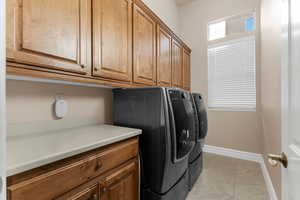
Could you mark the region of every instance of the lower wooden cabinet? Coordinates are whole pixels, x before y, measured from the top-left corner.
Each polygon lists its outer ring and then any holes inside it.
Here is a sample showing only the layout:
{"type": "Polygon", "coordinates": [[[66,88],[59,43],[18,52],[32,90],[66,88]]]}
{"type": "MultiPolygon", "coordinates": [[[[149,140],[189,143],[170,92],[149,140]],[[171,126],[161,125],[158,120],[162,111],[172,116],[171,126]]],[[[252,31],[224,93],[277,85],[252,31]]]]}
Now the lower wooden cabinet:
{"type": "Polygon", "coordinates": [[[138,138],[133,138],[122,142],[98,149],[69,158],[19,174],[7,178],[8,188],[8,200],[138,200],[139,174],[138,149],[138,138]]]}
{"type": "Polygon", "coordinates": [[[102,200],[138,200],[138,186],[137,188],[138,182],[138,171],[137,164],[133,162],[132,162],[125,167],[113,173],[109,176],[106,177],[104,182],[101,187],[100,198],[102,200]]]}
{"type": "Polygon", "coordinates": [[[118,169],[109,174],[102,177],[97,180],[93,180],[66,193],[59,197],[53,200],[138,200],[138,165],[136,161],[132,161],[118,169]]]}
{"type": "Polygon", "coordinates": [[[99,200],[99,185],[97,184],[84,188],[73,189],[75,190],[70,192],[69,192],[62,196],[58,198],[54,199],[55,200],[99,200]]]}

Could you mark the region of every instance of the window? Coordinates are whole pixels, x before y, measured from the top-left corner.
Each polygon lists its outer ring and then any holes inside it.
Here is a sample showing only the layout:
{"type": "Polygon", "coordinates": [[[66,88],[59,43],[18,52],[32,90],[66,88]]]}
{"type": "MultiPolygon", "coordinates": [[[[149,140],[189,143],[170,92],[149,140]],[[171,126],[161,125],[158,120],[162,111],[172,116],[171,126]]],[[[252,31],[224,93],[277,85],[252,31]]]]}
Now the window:
{"type": "Polygon", "coordinates": [[[245,25],[245,29],[247,32],[251,32],[254,31],[255,25],[254,17],[248,17],[246,20],[245,25]]]}
{"type": "Polygon", "coordinates": [[[251,33],[255,31],[255,13],[248,13],[240,15],[237,16],[229,17],[224,20],[216,22],[212,22],[208,24],[208,40],[211,41],[221,39],[226,37],[240,34],[251,33]]]}
{"type": "Polygon", "coordinates": [[[209,25],[209,40],[214,40],[218,39],[223,38],[226,36],[226,22],[224,21],[220,21],[222,22],[214,23],[209,25]]]}
{"type": "Polygon", "coordinates": [[[209,46],[208,51],[208,107],[214,109],[255,109],[256,107],[256,69],[255,46],[255,36],[250,36],[209,46]]]}

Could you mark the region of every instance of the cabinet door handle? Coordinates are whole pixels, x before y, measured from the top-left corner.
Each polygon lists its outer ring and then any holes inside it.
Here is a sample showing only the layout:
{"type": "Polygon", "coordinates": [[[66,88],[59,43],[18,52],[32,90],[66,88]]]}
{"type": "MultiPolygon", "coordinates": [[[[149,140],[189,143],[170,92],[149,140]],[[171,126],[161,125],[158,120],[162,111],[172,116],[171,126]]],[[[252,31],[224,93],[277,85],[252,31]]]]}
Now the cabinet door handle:
{"type": "Polygon", "coordinates": [[[102,168],[103,166],[103,165],[99,160],[96,165],[95,170],[96,171],[102,168]]]}

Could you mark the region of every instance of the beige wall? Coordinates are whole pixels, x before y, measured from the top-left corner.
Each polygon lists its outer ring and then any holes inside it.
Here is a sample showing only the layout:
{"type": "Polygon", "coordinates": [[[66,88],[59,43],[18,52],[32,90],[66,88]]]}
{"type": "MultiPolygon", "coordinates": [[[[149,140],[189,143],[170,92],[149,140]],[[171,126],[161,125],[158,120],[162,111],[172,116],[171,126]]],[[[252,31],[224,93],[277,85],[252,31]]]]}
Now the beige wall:
{"type": "Polygon", "coordinates": [[[143,2],[151,8],[155,13],[157,15],[177,34],[179,34],[179,24],[178,8],[176,4],[175,0],[143,0],[143,2]]]}
{"type": "Polygon", "coordinates": [[[74,127],[75,126],[92,124],[97,123],[111,123],[112,97],[111,89],[94,88],[75,86],[55,84],[41,83],[25,81],[7,80],[7,112],[8,130],[9,134],[22,134],[43,131],[50,131],[58,129],[74,127]],[[67,116],[62,119],[57,119],[53,113],[53,104],[57,94],[62,95],[69,105],[69,110],[67,116]]]}
{"type": "Polygon", "coordinates": [[[208,112],[209,118],[209,131],[206,143],[207,144],[219,147],[231,148],[248,152],[261,153],[262,150],[261,143],[260,123],[258,115],[256,112],[232,111],[215,111],[211,110],[208,112]]]}
{"type": "MultiPolygon", "coordinates": [[[[261,15],[261,77],[262,83],[261,98],[262,110],[263,132],[263,150],[265,154],[270,153],[281,153],[281,22],[281,5],[280,1],[274,0],[262,0],[261,15]]],[[[281,197],[281,173],[280,168],[272,168],[268,166],[269,171],[278,196],[281,197]]]]}
{"type": "MultiPolygon", "coordinates": [[[[194,0],[179,7],[180,28],[182,38],[192,47],[192,91],[203,93],[207,99],[208,82],[207,53],[207,26],[208,22],[230,16],[237,15],[242,13],[256,10],[258,14],[260,10],[260,0],[194,0]]],[[[258,90],[258,111],[228,111],[210,110],[208,111],[209,123],[209,131],[207,140],[207,144],[222,147],[230,148],[245,151],[258,153],[262,153],[260,116],[259,109],[259,75],[258,78],[257,86],[258,90]]]]}

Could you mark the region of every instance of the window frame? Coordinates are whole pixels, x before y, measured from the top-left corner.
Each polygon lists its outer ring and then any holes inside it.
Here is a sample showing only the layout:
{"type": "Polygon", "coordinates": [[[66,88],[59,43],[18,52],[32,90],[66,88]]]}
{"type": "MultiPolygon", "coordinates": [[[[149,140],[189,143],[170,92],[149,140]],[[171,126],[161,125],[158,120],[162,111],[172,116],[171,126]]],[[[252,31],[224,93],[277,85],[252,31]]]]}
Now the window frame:
{"type": "Polygon", "coordinates": [[[210,20],[207,24],[206,28],[207,30],[207,34],[206,38],[208,43],[210,44],[213,43],[217,43],[221,41],[227,40],[227,39],[231,40],[233,38],[239,38],[244,36],[242,35],[256,35],[257,31],[257,18],[258,20],[257,11],[255,10],[252,10],[248,11],[242,12],[236,15],[233,15],[217,19],[218,20],[210,20]],[[240,33],[232,34],[228,35],[228,27],[227,22],[228,20],[244,16],[248,16],[246,15],[252,15],[254,19],[254,30],[251,32],[249,32],[245,30],[245,33],[240,33]],[[213,40],[210,40],[209,37],[209,25],[221,22],[224,21],[225,21],[226,24],[225,25],[226,30],[225,31],[225,37],[213,40]]]}

